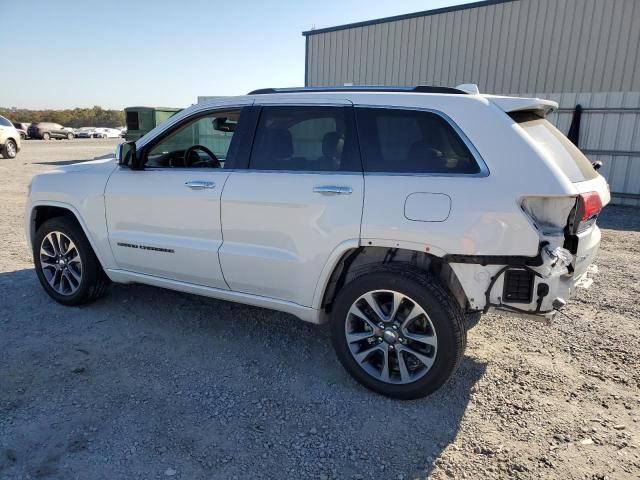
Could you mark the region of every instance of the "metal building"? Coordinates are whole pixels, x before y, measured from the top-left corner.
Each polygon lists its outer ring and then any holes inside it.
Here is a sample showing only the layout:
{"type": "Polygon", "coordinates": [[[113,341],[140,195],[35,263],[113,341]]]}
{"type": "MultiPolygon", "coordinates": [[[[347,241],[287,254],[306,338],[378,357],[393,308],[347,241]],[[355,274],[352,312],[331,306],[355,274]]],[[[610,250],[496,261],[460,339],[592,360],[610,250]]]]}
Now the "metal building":
{"type": "Polygon", "coordinates": [[[602,173],[608,178],[615,201],[620,204],[640,205],[640,64],[638,48],[640,44],[640,0],[489,0],[475,3],[302,32],[306,39],[305,82],[307,86],[364,85],[434,85],[453,86],[464,83],[476,83],[482,92],[519,95],[533,95],[558,101],[561,109],[551,118],[566,134],[576,105],[582,106],[579,146],[591,159],[603,161],[602,173]]]}

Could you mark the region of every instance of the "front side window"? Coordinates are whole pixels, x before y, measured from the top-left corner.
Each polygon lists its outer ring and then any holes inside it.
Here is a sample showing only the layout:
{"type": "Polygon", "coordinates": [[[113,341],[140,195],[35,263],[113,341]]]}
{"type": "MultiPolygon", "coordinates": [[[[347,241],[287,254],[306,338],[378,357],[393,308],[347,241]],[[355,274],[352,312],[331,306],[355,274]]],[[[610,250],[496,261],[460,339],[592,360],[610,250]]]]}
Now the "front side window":
{"type": "Polygon", "coordinates": [[[250,161],[250,168],[258,170],[303,171],[361,171],[352,127],[346,110],[351,107],[277,106],[275,107],[263,107],[260,115],[250,161]]]}
{"type": "Polygon", "coordinates": [[[5,118],[1,116],[0,117],[0,126],[12,126],[11,122],[10,122],[5,118]]]}
{"type": "Polygon", "coordinates": [[[240,121],[241,111],[237,110],[217,112],[197,118],[178,128],[152,147],[148,152],[145,159],[145,168],[220,168],[229,167],[229,160],[231,153],[231,143],[240,121]]]}
{"type": "Polygon", "coordinates": [[[365,171],[370,172],[442,174],[474,174],[480,172],[480,168],[467,146],[449,123],[439,115],[431,112],[410,110],[375,108],[356,108],[356,115],[365,171]]]}

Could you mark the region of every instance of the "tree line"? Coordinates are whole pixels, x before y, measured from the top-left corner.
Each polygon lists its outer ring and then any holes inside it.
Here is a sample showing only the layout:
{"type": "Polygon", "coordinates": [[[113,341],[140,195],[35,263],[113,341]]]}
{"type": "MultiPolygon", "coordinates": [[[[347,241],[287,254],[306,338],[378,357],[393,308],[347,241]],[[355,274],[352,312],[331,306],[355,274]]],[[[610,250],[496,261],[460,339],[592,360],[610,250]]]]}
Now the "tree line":
{"type": "Polygon", "coordinates": [[[80,127],[108,127],[115,128],[125,126],[125,118],[123,110],[107,110],[97,105],[92,108],[80,108],[60,110],[37,110],[0,108],[0,115],[14,122],[34,123],[39,122],[51,122],[60,124],[67,127],[79,128],[80,127]]]}

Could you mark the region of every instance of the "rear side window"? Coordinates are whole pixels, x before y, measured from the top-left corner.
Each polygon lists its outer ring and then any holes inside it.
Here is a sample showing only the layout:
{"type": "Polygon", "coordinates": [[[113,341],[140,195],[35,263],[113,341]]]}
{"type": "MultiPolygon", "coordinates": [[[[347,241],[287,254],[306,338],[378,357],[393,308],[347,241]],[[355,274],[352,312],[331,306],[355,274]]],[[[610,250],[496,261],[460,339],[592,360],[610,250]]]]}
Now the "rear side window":
{"type": "Polygon", "coordinates": [[[356,114],[360,143],[364,159],[365,171],[370,172],[442,174],[472,174],[481,172],[479,166],[464,142],[449,123],[436,113],[421,111],[378,108],[356,108],[356,114]]]}
{"type": "Polygon", "coordinates": [[[0,126],[13,126],[10,121],[9,121],[5,118],[0,116],[0,126]]]}
{"type": "Polygon", "coordinates": [[[512,113],[511,117],[517,122],[538,146],[547,153],[548,158],[552,159],[564,174],[574,183],[585,181],[595,178],[599,175],[584,154],[561,132],[548,121],[530,112],[512,113]]]}
{"type": "Polygon", "coordinates": [[[250,162],[250,168],[258,170],[302,171],[361,171],[352,123],[345,107],[327,107],[301,106],[277,107],[263,107],[259,119],[250,162]]]}

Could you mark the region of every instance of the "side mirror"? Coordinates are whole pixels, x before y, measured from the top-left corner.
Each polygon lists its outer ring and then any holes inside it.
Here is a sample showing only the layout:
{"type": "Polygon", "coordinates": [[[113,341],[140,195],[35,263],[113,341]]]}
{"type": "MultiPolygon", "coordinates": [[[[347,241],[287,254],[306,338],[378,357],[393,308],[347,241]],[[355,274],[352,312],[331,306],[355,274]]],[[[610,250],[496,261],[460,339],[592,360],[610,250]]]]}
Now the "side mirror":
{"type": "Polygon", "coordinates": [[[118,165],[135,169],[138,167],[137,163],[136,146],[135,142],[131,141],[132,142],[127,142],[117,145],[115,153],[115,157],[118,165]]]}

